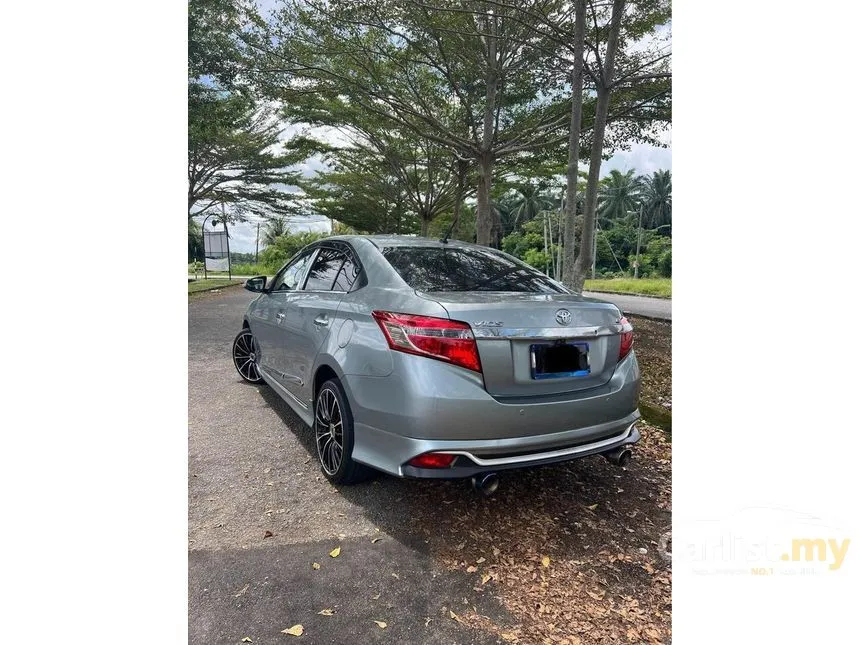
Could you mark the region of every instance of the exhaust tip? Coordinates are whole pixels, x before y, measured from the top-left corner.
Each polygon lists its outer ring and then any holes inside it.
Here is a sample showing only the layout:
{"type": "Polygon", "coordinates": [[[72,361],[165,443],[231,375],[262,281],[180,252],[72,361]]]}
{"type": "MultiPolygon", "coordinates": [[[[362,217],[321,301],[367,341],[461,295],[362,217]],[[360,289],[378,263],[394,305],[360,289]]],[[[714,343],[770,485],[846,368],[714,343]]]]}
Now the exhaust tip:
{"type": "Polygon", "coordinates": [[[473,488],[487,498],[492,495],[497,491],[500,482],[498,474],[494,473],[484,473],[471,478],[473,488]]]}
{"type": "Polygon", "coordinates": [[[632,457],[632,451],[628,448],[624,447],[622,448],[618,448],[612,451],[603,454],[604,457],[612,463],[621,467],[626,467],[629,463],[632,457]]]}

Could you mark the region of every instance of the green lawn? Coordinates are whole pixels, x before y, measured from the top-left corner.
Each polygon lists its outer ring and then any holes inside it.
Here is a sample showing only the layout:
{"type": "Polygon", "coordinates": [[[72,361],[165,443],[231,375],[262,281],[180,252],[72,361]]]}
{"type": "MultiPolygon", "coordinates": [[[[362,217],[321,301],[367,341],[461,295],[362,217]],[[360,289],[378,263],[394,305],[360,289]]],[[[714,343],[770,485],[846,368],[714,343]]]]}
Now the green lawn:
{"type": "Polygon", "coordinates": [[[598,279],[585,281],[585,290],[592,291],[600,291],[671,298],[671,278],[644,278],[640,279],[624,278],[616,278],[614,279],[598,279]]]}
{"type": "Polygon", "coordinates": [[[212,279],[199,279],[188,283],[188,293],[191,294],[210,290],[215,288],[231,286],[232,285],[241,284],[242,281],[236,280],[231,280],[224,278],[216,278],[212,279]]]}

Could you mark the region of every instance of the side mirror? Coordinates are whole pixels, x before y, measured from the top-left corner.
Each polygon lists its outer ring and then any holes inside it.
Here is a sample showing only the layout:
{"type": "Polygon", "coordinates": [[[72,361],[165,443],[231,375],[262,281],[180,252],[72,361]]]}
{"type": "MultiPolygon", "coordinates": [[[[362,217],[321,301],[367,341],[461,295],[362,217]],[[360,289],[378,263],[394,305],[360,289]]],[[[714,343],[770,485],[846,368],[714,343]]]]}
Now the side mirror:
{"type": "Polygon", "coordinates": [[[250,278],[245,282],[244,286],[246,290],[253,292],[263,292],[265,289],[267,278],[264,276],[259,276],[250,278]]]}

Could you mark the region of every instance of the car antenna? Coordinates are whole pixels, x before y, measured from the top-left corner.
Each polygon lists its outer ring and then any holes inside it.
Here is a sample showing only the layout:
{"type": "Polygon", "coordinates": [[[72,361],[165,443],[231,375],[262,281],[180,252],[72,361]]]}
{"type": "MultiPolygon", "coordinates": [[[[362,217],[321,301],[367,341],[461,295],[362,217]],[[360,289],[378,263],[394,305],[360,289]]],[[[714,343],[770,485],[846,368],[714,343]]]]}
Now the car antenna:
{"type": "Polygon", "coordinates": [[[444,244],[447,244],[450,236],[456,223],[458,222],[456,218],[452,220],[451,224],[448,228],[444,235],[439,241],[444,244]]]}

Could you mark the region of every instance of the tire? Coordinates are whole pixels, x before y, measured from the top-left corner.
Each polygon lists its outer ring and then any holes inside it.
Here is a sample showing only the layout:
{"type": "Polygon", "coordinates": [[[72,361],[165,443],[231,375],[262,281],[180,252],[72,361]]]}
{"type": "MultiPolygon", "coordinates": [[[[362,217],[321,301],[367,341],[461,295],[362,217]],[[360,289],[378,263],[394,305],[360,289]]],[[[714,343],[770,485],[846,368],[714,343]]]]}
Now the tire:
{"type": "Polygon", "coordinates": [[[233,363],[243,380],[249,383],[258,384],[263,382],[257,363],[257,359],[259,355],[259,347],[249,328],[244,328],[234,339],[232,347],[232,353],[233,363]]]}
{"type": "Polygon", "coordinates": [[[324,475],[334,484],[345,485],[361,482],[368,477],[370,471],[367,467],[354,461],[352,457],[354,442],[353,418],[343,389],[338,379],[334,378],[323,383],[316,396],[314,407],[314,435],[318,458],[324,475]]]}

